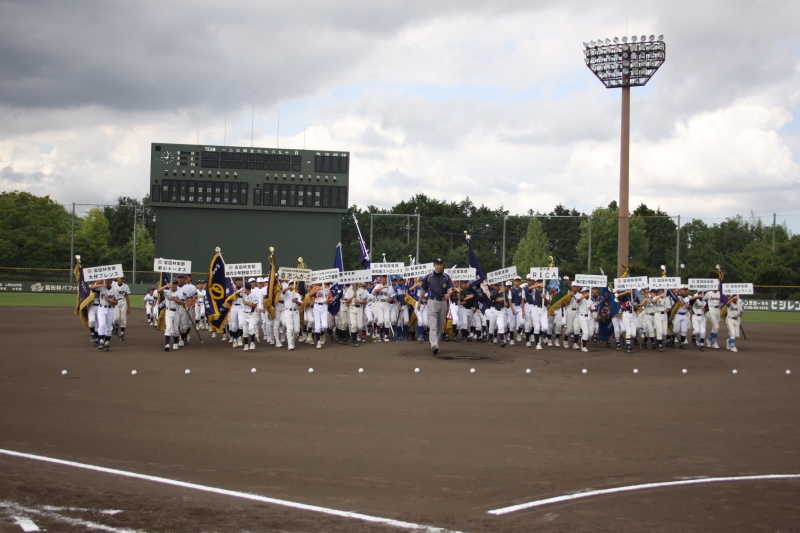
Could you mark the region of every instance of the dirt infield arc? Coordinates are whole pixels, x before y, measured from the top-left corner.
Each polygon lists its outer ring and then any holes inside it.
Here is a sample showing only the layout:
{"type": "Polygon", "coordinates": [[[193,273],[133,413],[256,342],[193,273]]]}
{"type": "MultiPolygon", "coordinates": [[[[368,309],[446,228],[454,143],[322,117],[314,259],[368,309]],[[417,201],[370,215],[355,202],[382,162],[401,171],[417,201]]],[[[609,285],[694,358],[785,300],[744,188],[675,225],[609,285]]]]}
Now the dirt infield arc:
{"type": "MultiPolygon", "coordinates": [[[[432,357],[424,344],[395,342],[354,348],[328,344],[321,351],[304,346],[293,352],[262,347],[247,353],[210,339],[170,354],[161,351],[161,338],[138,317],[132,317],[127,340],[106,353],[93,350],[70,310],[55,308],[1,308],[3,354],[0,361],[0,448],[9,450],[413,524],[467,532],[566,531],[800,531],[800,480],[788,479],[680,486],[594,496],[496,516],[488,511],[579,492],[696,478],[800,474],[800,369],[796,326],[752,324],[739,352],[679,350],[625,354],[603,348],[582,354],[556,347],[537,352],[520,346],[502,348],[473,343],[444,343],[441,359],[432,357]]],[[[53,513],[30,516],[41,529],[86,532],[88,520],[112,528],[151,532],[216,531],[399,531],[387,523],[373,523],[47,463],[0,454],[0,501],[30,510],[59,506],[81,523],[58,522],[53,513]],[[119,509],[118,515],[100,515],[90,509],[119,509]]],[[[20,531],[8,509],[0,504],[0,531],[20,531]]]]}

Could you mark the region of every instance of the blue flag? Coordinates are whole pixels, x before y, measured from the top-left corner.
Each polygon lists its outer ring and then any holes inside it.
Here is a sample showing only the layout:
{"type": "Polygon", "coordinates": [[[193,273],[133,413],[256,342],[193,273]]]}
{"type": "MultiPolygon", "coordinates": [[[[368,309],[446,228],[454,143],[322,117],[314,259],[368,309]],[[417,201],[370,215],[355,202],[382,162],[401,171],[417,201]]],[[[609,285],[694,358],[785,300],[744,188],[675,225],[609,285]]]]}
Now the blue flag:
{"type": "Polygon", "coordinates": [[[481,283],[487,279],[472,246],[469,236],[467,237],[468,249],[469,268],[476,268],[476,277],[470,284],[470,288],[471,288],[477,291],[481,311],[484,312],[489,308],[489,299],[480,287],[481,283]]]}
{"type": "Polygon", "coordinates": [[[359,246],[359,261],[364,269],[370,269],[370,252],[365,243],[359,227],[358,222],[354,213],[353,217],[355,224],[357,233],[357,237],[359,246]]]}
{"type": "Polygon", "coordinates": [[[597,302],[598,322],[598,335],[601,341],[607,341],[614,336],[612,319],[620,312],[620,305],[615,299],[612,292],[606,286],[599,289],[599,298],[597,302]]]}
{"type": "MultiPolygon", "coordinates": [[[[333,315],[338,314],[340,308],[340,304],[343,291],[342,285],[338,283],[332,284],[330,288],[333,300],[328,305],[328,311],[333,315]]],[[[338,269],[341,273],[343,270],[343,263],[341,243],[338,243],[335,252],[333,268],[338,269]]]]}
{"type": "Polygon", "coordinates": [[[207,319],[213,331],[222,332],[228,317],[230,309],[226,299],[234,293],[233,286],[231,279],[225,276],[225,263],[219,251],[213,258],[211,262],[208,279],[208,292],[207,297],[204,302],[207,319]]]}

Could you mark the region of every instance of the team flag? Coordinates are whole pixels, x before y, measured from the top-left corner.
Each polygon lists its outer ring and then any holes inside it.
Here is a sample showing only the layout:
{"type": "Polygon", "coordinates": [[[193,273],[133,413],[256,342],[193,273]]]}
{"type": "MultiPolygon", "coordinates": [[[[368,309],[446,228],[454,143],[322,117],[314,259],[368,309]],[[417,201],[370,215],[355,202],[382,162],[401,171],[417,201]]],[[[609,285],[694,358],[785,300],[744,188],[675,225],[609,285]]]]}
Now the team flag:
{"type": "Polygon", "coordinates": [[[475,268],[476,274],[476,278],[468,285],[477,292],[481,311],[484,312],[489,308],[489,300],[487,295],[482,288],[481,285],[486,280],[486,276],[475,253],[472,245],[470,236],[467,234],[468,254],[469,268],[475,268]]]}
{"type": "MultiPolygon", "coordinates": [[[[328,305],[328,310],[333,316],[339,313],[343,291],[342,285],[337,282],[330,285],[331,294],[333,299],[328,305]]],[[[335,255],[333,264],[333,268],[338,269],[341,273],[343,270],[343,266],[342,247],[341,243],[338,243],[335,250],[335,255]]]]}
{"type": "Polygon", "coordinates": [[[214,332],[222,332],[228,317],[230,308],[226,300],[234,293],[232,281],[225,274],[225,264],[218,247],[217,251],[212,260],[210,266],[208,280],[208,296],[205,300],[205,310],[209,325],[214,332]]]}
{"type": "Polygon", "coordinates": [[[274,248],[270,247],[270,255],[269,260],[270,268],[268,286],[267,292],[264,301],[264,307],[270,319],[275,319],[275,310],[274,306],[276,297],[279,297],[281,288],[277,278],[277,269],[274,257],[274,248]]]}
{"type": "Polygon", "coordinates": [[[78,284],[77,297],[77,301],[75,310],[75,314],[78,314],[84,329],[88,329],[88,310],[87,306],[95,299],[95,293],[90,290],[88,284],[85,280],[80,259],[77,259],[77,263],[74,270],[74,274],[78,284]]]}
{"type": "Polygon", "coordinates": [[[557,280],[551,280],[547,287],[551,290],[555,290],[556,294],[551,298],[551,302],[548,308],[548,316],[553,316],[558,309],[569,303],[572,297],[572,293],[562,278],[557,280]]]}
{"type": "Polygon", "coordinates": [[[598,322],[598,336],[601,341],[609,341],[614,336],[612,319],[620,312],[620,305],[615,299],[612,292],[606,287],[599,287],[599,298],[597,302],[598,322]]]}
{"type": "Polygon", "coordinates": [[[355,223],[357,233],[357,237],[359,246],[359,261],[364,269],[370,269],[370,250],[367,248],[360,230],[355,214],[353,214],[353,218],[355,223]]]}

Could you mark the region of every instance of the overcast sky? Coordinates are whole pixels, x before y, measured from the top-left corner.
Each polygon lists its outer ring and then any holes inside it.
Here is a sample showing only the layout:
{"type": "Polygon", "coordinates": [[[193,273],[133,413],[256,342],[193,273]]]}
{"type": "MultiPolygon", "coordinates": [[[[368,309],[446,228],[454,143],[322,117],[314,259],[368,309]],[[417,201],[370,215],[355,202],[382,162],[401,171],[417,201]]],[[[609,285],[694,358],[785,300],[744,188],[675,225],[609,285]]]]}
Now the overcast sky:
{"type": "Polygon", "coordinates": [[[800,101],[800,2],[745,0],[602,2],[359,0],[228,2],[3,1],[0,5],[0,191],[24,190],[63,202],[114,203],[118,196],[142,197],[148,192],[150,142],[197,142],[208,144],[250,145],[252,117],[254,146],[351,151],[351,203],[388,207],[418,192],[449,201],[465,198],[522,215],[529,209],[549,212],[558,202],[585,212],[618,198],[620,89],[605,89],[583,62],[583,41],[614,36],[664,34],[667,60],[646,87],[632,89],[631,209],[641,201],[675,215],[719,220],[737,214],[798,214],[788,222],[800,232],[800,127],[796,118],[800,101]]]}

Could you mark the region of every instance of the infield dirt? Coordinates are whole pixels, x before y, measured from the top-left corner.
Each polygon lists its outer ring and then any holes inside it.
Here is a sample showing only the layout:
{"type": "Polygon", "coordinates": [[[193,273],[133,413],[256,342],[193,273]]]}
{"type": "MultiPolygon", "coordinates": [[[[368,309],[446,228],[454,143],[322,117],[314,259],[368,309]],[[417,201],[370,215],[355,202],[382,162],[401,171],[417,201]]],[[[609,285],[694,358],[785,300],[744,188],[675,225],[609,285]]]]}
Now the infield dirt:
{"type": "MultiPolygon", "coordinates": [[[[69,308],[0,308],[0,448],[465,532],[800,531],[800,480],[719,483],[648,490],[589,498],[500,516],[487,515],[490,510],[575,492],[697,477],[800,474],[800,357],[797,325],[749,324],[738,354],[723,350],[639,350],[632,355],[598,346],[585,353],[551,347],[539,352],[519,345],[502,349],[481,343],[443,343],[440,357],[433,357],[426,342],[363,343],[359,348],[328,343],[320,351],[304,344],[293,352],[260,344],[255,351],[243,352],[203,332],[204,344],[195,337],[188,347],[165,354],[161,334],[145,325],[143,317],[131,315],[125,343],[113,339],[111,352],[96,351],[69,308]]],[[[35,461],[0,454],[0,502],[40,511],[29,516],[44,530],[73,532],[90,530],[41,511],[44,506],[81,508],[59,511],[60,516],[145,532],[255,531],[318,532],[399,531],[390,527],[35,461]],[[113,515],[99,513],[101,508],[123,511],[113,515]]],[[[8,507],[0,507],[0,532],[20,531],[8,507]]]]}

